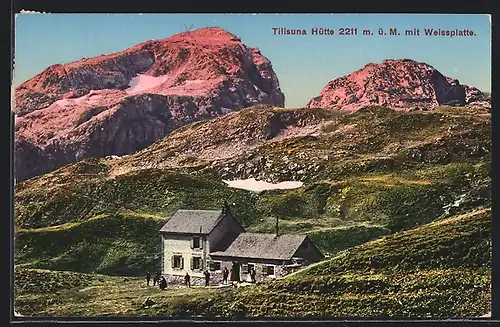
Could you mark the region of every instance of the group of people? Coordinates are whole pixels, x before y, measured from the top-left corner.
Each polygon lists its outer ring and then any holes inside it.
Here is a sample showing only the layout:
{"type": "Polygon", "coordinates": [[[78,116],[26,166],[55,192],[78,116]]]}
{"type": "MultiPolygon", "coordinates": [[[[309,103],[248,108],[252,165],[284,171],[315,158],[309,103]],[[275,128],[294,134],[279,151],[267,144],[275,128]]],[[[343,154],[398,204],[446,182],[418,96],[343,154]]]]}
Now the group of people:
{"type": "MultiPolygon", "coordinates": [[[[167,287],[167,283],[165,278],[157,271],[153,279],[153,286],[157,286],[155,285],[158,284],[159,288],[163,290],[167,287]]],[[[227,285],[230,272],[226,266],[222,271],[223,283],[227,285]]],[[[187,271],[184,277],[184,286],[191,288],[191,277],[187,271]]],[[[208,287],[210,283],[210,279],[211,273],[207,270],[203,272],[205,280],[205,287],[208,287]]],[[[252,267],[250,271],[250,275],[252,283],[256,283],[256,273],[254,268],[252,267]]],[[[150,284],[151,278],[151,274],[148,270],[146,273],[146,278],[147,286],[151,285],[150,284]]]]}
{"type": "MultiPolygon", "coordinates": [[[[167,282],[163,275],[162,277],[159,272],[156,272],[156,273],[153,279],[153,286],[157,286],[155,285],[158,284],[158,287],[162,290],[166,288],[167,286],[167,282]]],[[[147,286],[151,285],[150,284],[151,278],[151,274],[148,270],[148,272],[146,272],[146,276],[147,286]]]]}

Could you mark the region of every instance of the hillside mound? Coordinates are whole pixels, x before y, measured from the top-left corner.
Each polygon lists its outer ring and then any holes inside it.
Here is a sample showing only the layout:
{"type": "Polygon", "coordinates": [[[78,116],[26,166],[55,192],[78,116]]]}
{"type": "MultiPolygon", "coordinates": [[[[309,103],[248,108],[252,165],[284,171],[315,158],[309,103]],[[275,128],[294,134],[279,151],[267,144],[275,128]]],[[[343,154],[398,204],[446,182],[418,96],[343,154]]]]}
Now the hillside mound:
{"type": "Polygon", "coordinates": [[[99,157],[132,153],[149,145],[184,124],[225,114],[259,103],[284,106],[284,97],[270,62],[258,49],[246,47],[239,38],[225,30],[213,27],[177,34],[167,39],[147,41],[120,52],[52,66],[15,88],[15,138],[21,140],[16,143],[15,160],[15,175],[17,180],[23,180],[52,170],[63,165],[89,157],[99,157]],[[43,162],[34,169],[29,163],[34,150],[43,162]]]}
{"type": "Polygon", "coordinates": [[[378,64],[371,63],[356,71],[330,81],[323,89],[319,95],[308,102],[307,107],[314,108],[332,108],[351,111],[370,105],[380,105],[401,110],[422,109],[429,109],[441,105],[464,106],[480,106],[491,108],[488,97],[475,87],[463,85],[456,79],[445,76],[432,66],[409,59],[387,59],[378,64]]]}
{"type": "Polygon", "coordinates": [[[438,221],[402,233],[386,236],[350,249],[342,254],[289,277],[262,285],[251,286],[241,290],[229,291],[209,299],[186,300],[177,306],[172,314],[176,316],[242,317],[328,317],[345,318],[349,317],[372,318],[459,318],[476,317],[491,311],[491,209],[484,209],[438,221]]]}
{"type": "Polygon", "coordinates": [[[407,112],[391,110],[383,107],[365,107],[353,113],[308,108],[302,109],[265,108],[260,107],[246,109],[232,115],[222,117],[206,122],[187,125],[147,148],[126,157],[104,160],[114,174],[121,174],[132,170],[151,169],[176,169],[182,167],[205,174],[212,174],[215,178],[228,180],[253,178],[275,183],[287,181],[314,182],[323,179],[340,179],[360,173],[403,170],[412,167],[423,167],[454,162],[474,160],[488,156],[491,146],[490,115],[477,110],[441,107],[429,112],[407,112]]]}
{"type": "MultiPolygon", "coordinates": [[[[154,287],[146,287],[143,277],[108,276],[61,271],[50,271],[15,266],[15,306],[17,311],[24,315],[51,316],[145,316],[203,317],[208,318],[243,319],[247,317],[263,317],[382,318],[432,318],[436,319],[477,317],[491,311],[491,209],[484,209],[437,221],[409,231],[384,237],[348,250],[337,256],[281,280],[237,289],[205,287],[187,288],[170,284],[167,290],[161,291],[154,287]],[[145,298],[153,299],[154,305],[148,306],[141,305],[145,298]]],[[[133,233],[125,233],[124,246],[117,245],[107,255],[107,264],[125,262],[133,233]],[[119,261],[120,251],[124,258],[119,261]]],[[[61,244],[73,237],[76,242],[81,241],[81,227],[77,225],[61,230],[61,244]]],[[[77,254],[72,246],[70,254],[60,256],[67,259],[77,254]]],[[[146,250],[148,243],[138,243],[134,245],[146,250]]],[[[89,255],[91,260],[95,259],[102,251],[89,255]]],[[[40,234],[49,233],[49,229],[35,232],[40,234]]],[[[85,224],[100,225],[97,220],[85,224]]],[[[126,218],[130,223],[135,224],[131,218],[126,218]]],[[[127,224],[126,228],[139,227],[127,224]]],[[[97,227],[93,232],[102,233],[97,227]]]]}
{"type": "Polygon", "coordinates": [[[15,184],[15,226],[23,228],[35,228],[85,220],[101,213],[112,214],[124,207],[141,213],[167,216],[183,206],[218,208],[225,199],[236,204],[235,211],[240,218],[261,231],[274,225],[265,218],[278,216],[289,220],[289,227],[297,231],[309,231],[322,226],[333,227],[346,221],[359,222],[370,220],[384,225],[389,223],[394,230],[410,227],[463,207],[474,208],[490,202],[490,162],[491,134],[489,117],[443,108],[430,112],[397,112],[382,108],[367,108],[348,115],[336,115],[329,111],[306,109],[289,110],[269,108],[248,108],[237,113],[201,123],[191,123],[136,154],[120,157],[86,159],[38,177],[15,184]],[[266,191],[259,194],[227,187],[223,180],[243,180],[253,178],[275,182],[299,180],[305,183],[300,189],[284,191],[266,191]],[[215,153],[221,154],[223,158],[216,158],[215,153]],[[241,130],[241,123],[248,127],[241,130]],[[258,224],[259,217],[265,220],[258,224]]]}
{"type": "MultiPolygon", "coordinates": [[[[15,185],[15,259],[18,264],[50,269],[77,269],[81,271],[102,271],[101,262],[110,272],[117,267],[132,274],[138,273],[138,259],[106,265],[98,254],[119,249],[127,250],[119,233],[106,232],[102,240],[93,237],[94,218],[106,216],[98,221],[104,229],[116,214],[165,219],[179,209],[219,209],[225,200],[232,204],[232,210],[248,232],[273,232],[278,217],[282,232],[307,234],[324,253],[333,255],[351,246],[360,244],[380,236],[412,228],[440,218],[491,206],[491,139],[489,117],[449,108],[440,108],[430,112],[398,112],[383,108],[366,108],[351,114],[342,114],[318,109],[292,110],[258,107],[245,109],[234,114],[204,122],[193,123],[183,127],[139,153],[118,158],[89,158],[15,185]],[[261,176],[277,181],[304,180],[303,187],[289,190],[266,190],[258,193],[230,187],[222,180],[238,180],[261,176]],[[94,253],[93,260],[74,261],[78,253],[94,253]],[[209,154],[217,152],[228,156],[223,158],[210,158],[209,154]],[[167,165],[179,159],[178,169],[167,165]],[[249,128],[241,129],[241,123],[249,128]]],[[[149,239],[156,240],[157,230],[149,227],[134,242],[148,244],[149,239]]],[[[155,265],[155,258],[148,258],[147,265],[155,265]]],[[[150,219],[142,222],[148,226],[150,219]]]]}

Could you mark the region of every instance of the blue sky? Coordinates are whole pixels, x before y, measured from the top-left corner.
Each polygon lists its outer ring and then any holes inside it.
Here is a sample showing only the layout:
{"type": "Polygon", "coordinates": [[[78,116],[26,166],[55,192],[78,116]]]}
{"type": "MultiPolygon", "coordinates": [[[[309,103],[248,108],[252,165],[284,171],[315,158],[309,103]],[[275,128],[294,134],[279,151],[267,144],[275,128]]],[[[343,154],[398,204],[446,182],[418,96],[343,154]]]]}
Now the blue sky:
{"type": "Polygon", "coordinates": [[[310,98],[317,96],[328,81],[356,70],[371,62],[380,62],[384,59],[398,59],[407,58],[428,63],[445,75],[459,79],[461,83],[475,86],[484,91],[490,91],[491,75],[491,24],[488,15],[354,14],[295,14],[291,15],[277,14],[256,15],[250,14],[133,14],[20,14],[16,17],[14,85],[17,85],[39,73],[52,64],[69,62],[81,59],[119,51],[147,40],[165,38],[183,31],[192,24],[194,29],[210,26],[218,26],[238,35],[247,46],[260,48],[262,54],[269,58],[280,81],[281,89],[285,94],[287,107],[302,107],[310,98]],[[453,29],[469,29],[475,31],[475,37],[414,36],[378,36],[378,28],[396,28],[401,31],[416,28],[422,30],[428,28],[453,29]],[[358,36],[324,35],[309,35],[313,27],[337,29],[350,27],[358,29],[358,36]],[[273,35],[272,27],[296,28],[307,29],[309,36],[283,36],[273,35]],[[371,29],[375,35],[369,36],[360,35],[363,29],[371,29]]]}

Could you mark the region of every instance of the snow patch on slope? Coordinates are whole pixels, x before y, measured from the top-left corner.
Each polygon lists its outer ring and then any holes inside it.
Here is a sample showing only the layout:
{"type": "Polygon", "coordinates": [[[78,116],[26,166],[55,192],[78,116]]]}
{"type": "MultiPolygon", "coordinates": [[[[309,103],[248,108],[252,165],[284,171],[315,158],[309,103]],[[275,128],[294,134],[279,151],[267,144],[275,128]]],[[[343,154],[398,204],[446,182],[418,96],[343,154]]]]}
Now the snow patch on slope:
{"type": "Polygon", "coordinates": [[[129,84],[129,88],[125,90],[128,94],[133,94],[145,91],[159,86],[163,83],[168,80],[168,75],[165,75],[157,77],[140,74],[139,73],[136,77],[132,78],[129,84]]]}
{"type": "Polygon", "coordinates": [[[77,98],[66,98],[55,101],[52,105],[56,105],[61,108],[65,108],[71,105],[80,105],[84,103],[90,105],[98,105],[101,101],[103,97],[103,93],[109,92],[109,90],[90,90],[88,94],[82,96],[77,98]]]}
{"type": "Polygon", "coordinates": [[[254,177],[249,179],[243,180],[224,181],[229,187],[242,189],[259,192],[260,191],[276,189],[291,189],[298,188],[303,186],[303,182],[297,181],[288,181],[277,183],[270,183],[263,181],[257,181],[254,177]]]}

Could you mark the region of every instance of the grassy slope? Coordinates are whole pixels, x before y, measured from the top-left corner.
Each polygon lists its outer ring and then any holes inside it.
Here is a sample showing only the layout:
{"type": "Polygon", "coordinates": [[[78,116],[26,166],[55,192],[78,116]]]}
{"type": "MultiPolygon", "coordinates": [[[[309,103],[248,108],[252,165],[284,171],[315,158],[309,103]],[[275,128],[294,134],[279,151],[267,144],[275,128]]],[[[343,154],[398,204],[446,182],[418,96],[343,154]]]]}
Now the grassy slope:
{"type": "MultiPolygon", "coordinates": [[[[157,228],[171,214],[180,208],[204,209],[219,208],[224,200],[234,204],[233,212],[249,231],[272,232],[276,215],[280,218],[282,232],[308,233],[323,251],[331,254],[389,233],[414,227],[444,216],[468,211],[490,205],[489,119],[457,108],[443,108],[431,113],[397,113],[381,108],[367,108],[351,115],[322,115],[331,123],[319,137],[303,137],[265,144],[256,151],[267,156],[267,163],[274,160],[274,169],[296,177],[301,164],[308,163],[306,185],[299,189],[287,191],[267,191],[257,195],[247,191],[228,188],[212,170],[195,168],[174,170],[146,169],[115,175],[115,167],[127,166],[130,160],[126,158],[111,166],[102,160],[88,159],[16,185],[15,201],[16,229],[15,249],[16,263],[52,269],[74,269],[78,271],[137,274],[141,268],[153,266],[155,259],[148,249],[156,254],[157,228]],[[71,257],[77,257],[93,252],[92,260],[79,263],[71,257]],[[97,221],[101,224],[103,241],[92,232],[97,221]],[[124,263],[120,258],[128,254],[128,249],[139,253],[124,263]],[[114,231],[118,219],[123,232],[114,231]],[[60,225],[59,229],[47,230],[43,228],[60,225]],[[69,237],[73,231],[78,231],[78,238],[69,237]],[[283,154],[289,157],[287,166],[283,154]],[[105,254],[111,252],[109,260],[105,254]]],[[[268,124],[275,111],[250,109],[226,118],[232,121],[240,118],[259,122],[255,115],[262,115],[261,120],[268,124]]],[[[140,159],[145,162],[148,156],[165,155],[162,151],[164,145],[172,153],[178,151],[172,139],[166,139],[141,152],[140,159]]],[[[224,118],[213,122],[198,123],[184,127],[174,134],[176,139],[186,139],[184,133],[197,135],[200,128],[214,123],[219,131],[224,118]]],[[[300,119],[318,119],[323,116],[313,111],[300,119]]],[[[230,127],[218,141],[231,140],[230,127]]],[[[285,110],[282,115],[292,115],[294,110],[285,110]]],[[[140,166],[141,161],[133,161],[134,165],[140,166]]],[[[196,138],[200,142],[207,137],[200,137],[196,138]]],[[[221,168],[216,162],[214,170],[221,168]]]]}
{"type": "MultiPolygon", "coordinates": [[[[158,263],[156,256],[159,250],[158,228],[166,222],[164,211],[172,211],[180,207],[219,208],[220,199],[227,198],[235,203],[234,211],[238,218],[246,218],[243,222],[249,231],[271,232],[274,227],[274,216],[280,216],[281,231],[308,234],[323,252],[333,254],[344,249],[396,231],[420,225],[440,217],[448,210],[450,214],[467,211],[489,203],[488,193],[481,199],[482,186],[488,178],[484,165],[452,164],[439,168],[413,172],[405,177],[400,175],[371,175],[367,177],[355,178],[334,184],[322,182],[295,190],[265,192],[258,196],[246,191],[232,189],[214,182],[209,182],[198,177],[179,175],[171,183],[172,175],[161,174],[162,179],[155,175],[149,180],[145,178],[146,172],[142,172],[142,185],[131,180],[117,185],[113,194],[131,194],[136,196],[124,196],[128,207],[141,200],[133,212],[120,207],[117,214],[110,205],[105,212],[86,219],[81,218],[57,226],[33,228],[17,227],[15,240],[15,262],[32,267],[116,274],[137,275],[146,269],[153,269],[158,263]],[[466,195],[459,206],[444,207],[455,202],[460,195],[466,195]],[[179,199],[170,203],[161,198],[170,197],[179,199]],[[125,185],[133,185],[137,192],[127,189],[125,185]],[[159,213],[152,210],[156,205],[160,208],[159,213]],[[158,205],[163,202],[168,205],[162,208],[158,205]],[[156,215],[144,213],[154,211],[156,215]],[[183,179],[182,183],[174,182],[183,179]]],[[[73,202],[62,208],[66,212],[73,210],[78,213],[79,208],[89,204],[73,202]]],[[[100,199],[104,199],[112,193],[104,192],[100,199]]]]}
{"type": "Polygon", "coordinates": [[[159,303],[165,308],[174,309],[178,301],[182,301],[187,294],[189,298],[207,297],[219,290],[209,289],[198,287],[190,289],[178,288],[174,289],[170,287],[167,291],[161,291],[157,288],[147,287],[143,278],[110,276],[95,274],[89,274],[61,271],[54,271],[37,269],[15,268],[15,308],[20,314],[30,316],[114,316],[125,315],[138,316],[156,308],[142,308],[142,303],[147,297],[159,303]]]}
{"type": "Polygon", "coordinates": [[[437,318],[478,316],[490,311],[491,295],[490,283],[491,265],[491,210],[486,209],[434,222],[412,230],[384,237],[351,249],[346,253],[284,279],[261,286],[250,287],[228,293],[223,296],[203,301],[190,301],[176,310],[173,314],[185,314],[190,311],[200,315],[237,317],[248,316],[325,316],[348,317],[432,317],[437,318]]]}
{"type": "Polygon", "coordinates": [[[130,210],[142,214],[167,217],[181,207],[196,209],[216,209],[221,208],[224,200],[237,204],[235,213],[245,223],[253,218],[254,214],[252,207],[255,201],[251,192],[229,188],[221,181],[216,181],[173,171],[150,169],[132,172],[114,177],[109,177],[105,171],[95,171],[100,168],[97,160],[89,159],[70,166],[45,179],[41,178],[19,184],[16,190],[16,217],[15,224],[17,228],[37,228],[57,225],[72,222],[84,221],[97,215],[116,212],[120,210],[130,210]],[[76,173],[76,169],[85,171],[85,173],[76,173]]]}
{"type": "Polygon", "coordinates": [[[16,268],[16,310],[27,315],[76,315],[81,316],[114,315],[136,316],[141,315],[171,315],[179,317],[195,316],[241,318],[245,316],[278,317],[300,316],[369,317],[429,317],[438,318],[478,316],[490,311],[491,292],[490,288],[491,256],[491,210],[484,209],[467,214],[444,219],[407,231],[389,235],[353,248],[336,257],[281,280],[240,289],[171,288],[164,292],[151,288],[145,288],[143,279],[34,270],[21,268],[16,268]],[[144,309],[141,304],[147,296],[157,303],[144,309]]]}
{"type": "Polygon", "coordinates": [[[154,270],[159,252],[159,241],[158,230],[165,221],[164,219],[128,213],[96,216],[83,222],[69,223],[57,226],[34,229],[21,229],[16,232],[16,263],[25,263],[24,266],[84,272],[92,272],[106,274],[131,275],[138,275],[143,274],[145,270],[154,270]]]}

